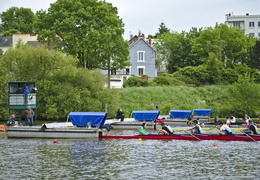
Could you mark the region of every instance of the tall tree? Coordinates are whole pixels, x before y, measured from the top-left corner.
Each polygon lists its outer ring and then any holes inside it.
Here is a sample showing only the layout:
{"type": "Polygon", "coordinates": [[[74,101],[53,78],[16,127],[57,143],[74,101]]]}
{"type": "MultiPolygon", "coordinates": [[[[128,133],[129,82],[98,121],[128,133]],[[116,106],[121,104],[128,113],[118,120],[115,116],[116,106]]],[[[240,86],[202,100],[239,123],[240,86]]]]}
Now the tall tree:
{"type": "Polygon", "coordinates": [[[260,69],[260,40],[257,40],[255,45],[251,48],[250,53],[250,58],[248,64],[249,67],[253,68],[260,69]]]}
{"type": "Polygon", "coordinates": [[[48,10],[48,12],[42,10],[37,12],[38,21],[35,23],[36,31],[38,35],[38,40],[42,42],[48,43],[48,45],[55,45],[55,47],[60,49],[65,52],[75,56],[79,59],[79,63],[80,67],[84,67],[90,69],[95,69],[97,68],[107,70],[124,68],[129,65],[129,46],[122,36],[124,32],[122,19],[119,18],[117,8],[112,6],[112,4],[104,1],[90,0],[57,0],[48,10]]]}
{"type": "Polygon", "coordinates": [[[0,117],[3,112],[6,112],[7,103],[6,98],[7,100],[6,86],[8,81],[14,82],[15,81],[36,81],[37,89],[37,113],[43,118],[65,118],[71,111],[105,111],[105,104],[109,104],[109,112],[110,116],[114,115],[118,106],[118,97],[116,92],[109,89],[104,88],[105,78],[101,73],[95,70],[88,70],[84,68],[78,68],[77,65],[78,59],[55,50],[50,51],[43,47],[34,47],[27,45],[23,45],[19,44],[16,48],[8,50],[3,56],[0,56],[0,91],[1,95],[0,100],[0,117]]]}
{"type": "Polygon", "coordinates": [[[230,67],[234,64],[240,63],[244,64],[248,64],[249,51],[251,47],[255,45],[255,39],[251,37],[245,36],[243,31],[239,28],[229,27],[224,24],[216,24],[215,28],[210,27],[206,29],[201,33],[199,37],[195,38],[192,42],[192,49],[195,54],[200,57],[201,60],[207,61],[208,57],[209,57],[209,53],[213,53],[218,56],[220,61],[223,62],[226,67],[230,67]]]}
{"type": "Polygon", "coordinates": [[[27,33],[33,33],[34,31],[34,29],[33,24],[36,18],[35,14],[33,12],[30,8],[16,7],[12,7],[7,10],[8,11],[3,12],[0,14],[1,22],[1,28],[4,33],[3,36],[7,36],[16,31],[16,32],[27,33]]]}
{"type": "Polygon", "coordinates": [[[165,59],[167,66],[168,72],[172,73],[178,70],[178,68],[182,68],[188,66],[196,66],[202,64],[202,63],[198,58],[192,51],[191,45],[191,41],[195,38],[201,33],[201,29],[193,28],[192,28],[189,33],[185,32],[184,31],[180,33],[176,32],[166,33],[160,36],[158,43],[155,43],[156,48],[160,54],[162,54],[164,59],[165,59]]]}

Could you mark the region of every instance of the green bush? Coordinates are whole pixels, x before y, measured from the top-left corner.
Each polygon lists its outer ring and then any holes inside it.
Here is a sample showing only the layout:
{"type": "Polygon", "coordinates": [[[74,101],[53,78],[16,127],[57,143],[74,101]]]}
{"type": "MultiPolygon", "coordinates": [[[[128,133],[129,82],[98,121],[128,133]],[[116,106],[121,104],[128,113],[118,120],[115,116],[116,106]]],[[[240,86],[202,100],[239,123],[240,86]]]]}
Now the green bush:
{"type": "Polygon", "coordinates": [[[173,75],[166,76],[168,75],[163,74],[163,75],[156,77],[155,78],[153,81],[154,82],[158,85],[161,86],[174,86],[185,85],[185,83],[184,82],[177,79],[173,77],[171,76],[173,75]]]}

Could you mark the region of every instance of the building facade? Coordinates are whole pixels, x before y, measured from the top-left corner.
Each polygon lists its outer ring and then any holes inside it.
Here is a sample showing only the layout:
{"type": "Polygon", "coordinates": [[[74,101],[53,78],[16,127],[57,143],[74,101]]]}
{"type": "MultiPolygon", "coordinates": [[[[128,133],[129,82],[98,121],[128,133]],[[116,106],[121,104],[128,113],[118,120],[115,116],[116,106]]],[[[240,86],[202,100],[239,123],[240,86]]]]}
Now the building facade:
{"type": "Polygon", "coordinates": [[[225,23],[229,26],[241,28],[243,31],[244,29],[245,34],[248,35],[255,37],[260,38],[260,15],[249,15],[248,13],[244,15],[234,15],[230,13],[228,14],[226,14],[226,19],[225,23]]]}
{"type": "Polygon", "coordinates": [[[35,47],[39,45],[40,44],[37,40],[37,35],[33,34],[27,34],[15,33],[17,34],[13,34],[12,37],[0,37],[0,54],[4,54],[9,48],[14,47],[12,48],[16,47],[17,44],[20,40],[22,44],[25,44],[30,45],[35,47]]]}
{"type": "Polygon", "coordinates": [[[137,36],[132,37],[129,41],[130,49],[130,60],[131,66],[125,69],[127,75],[128,74],[138,76],[146,75],[150,77],[156,77],[157,75],[157,70],[155,62],[156,54],[155,50],[152,46],[150,41],[148,39],[148,43],[145,39],[144,34],[140,34],[137,36]]]}

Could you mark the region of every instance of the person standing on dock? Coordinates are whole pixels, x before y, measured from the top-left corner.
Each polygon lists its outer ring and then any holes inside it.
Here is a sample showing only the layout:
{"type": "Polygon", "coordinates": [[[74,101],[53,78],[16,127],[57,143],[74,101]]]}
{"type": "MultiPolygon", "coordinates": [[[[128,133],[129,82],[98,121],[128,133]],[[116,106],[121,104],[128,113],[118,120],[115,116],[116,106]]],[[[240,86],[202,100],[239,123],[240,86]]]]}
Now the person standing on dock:
{"type": "Polygon", "coordinates": [[[141,123],[143,124],[139,127],[138,128],[139,135],[147,135],[150,134],[146,131],[145,127],[146,129],[146,123],[141,123]]]}
{"type": "Polygon", "coordinates": [[[194,120],[193,123],[194,127],[187,130],[185,131],[190,131],[191,134],[202,134],[203,133],[202,129],[199,125],[197,120],[194,120]]]}
{"type": "Polygon", "coordinates": [[[225,125],[221,122],[219,123],[220,129],[220,130],[218,134],[219,135],[232,135],[232,132],[228,125],[225,124],[225,125]]]}
{"type": "Polygon", "coordinates": [[[25,111],[25,116],[29,125],[32,126],[33,124],[33,120],[34,112],[29,105],[28,107],[25,111]]]}
{"type": "Polygon", "coordinates": [[[119,109],[118,109],[116,117],[116,119],[121,119],[121,121],[124,121],[124,114],[121,108],[119,109]]]}

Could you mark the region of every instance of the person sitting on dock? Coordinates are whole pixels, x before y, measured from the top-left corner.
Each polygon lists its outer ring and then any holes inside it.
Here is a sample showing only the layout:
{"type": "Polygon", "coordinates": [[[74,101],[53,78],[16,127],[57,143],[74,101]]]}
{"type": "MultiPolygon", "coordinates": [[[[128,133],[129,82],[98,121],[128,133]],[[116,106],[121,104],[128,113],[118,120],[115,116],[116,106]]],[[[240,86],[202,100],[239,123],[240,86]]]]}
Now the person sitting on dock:
{"type": "Polygon", "coordinates": [[[224,124],[222,123],[224,122],[220,122],[219,124],[220,128],[220,130],[218,134],[219,135],[232,135],[232,132],[228,125],[224,124]]]}
{"type": "Polygon", "coordinates": [[[9,118],[7,122],[7,126],[15,126],[15,116],[13,113],[9,118]]]}
{"type": "Polygon", "coordinates": [[[185,131],[190,131],[191,134],[202,134],[203,133],[202,129],[198,123],[198,121],[197,120],[193,120],[193,123],[194,127],[187,130],[185,131]]]}
{"type": "Polygon", "coordinates": [[[138,128],[139,135],[147,135],[150,134],[146,131],[145,127],[146,129],[146,123],[141,123],[143,124],[139,127],[138,128]]]}
{"type": "Polygon", "coordinates": [[[119,109],[118,109],[116,117],[116,119],[121,119],[121,121],[124,121],[124,114],[121,108],[119,109]]]}
{"type": "Polygon", "coordinates": [[[214,119],[214,123],[215,125],[219,125],[220,122],[217,115],[214,119]]]}
{"type": "Polygon", "coordinates": [[[166,126],[165,123],[161,123],[162,129],[158,131],[158,134],[167,135],[173,135],[173,131],[171,127],[170,126],[166,126]]]}
{"type": "Polygon", "coordinates": [[[257,129],[256,125],[252,124],[250,125],[249,125],[248,129],[245,129],[241,131],[242,133],[249,134],[259,134],[257,133],[257,129]]]}

